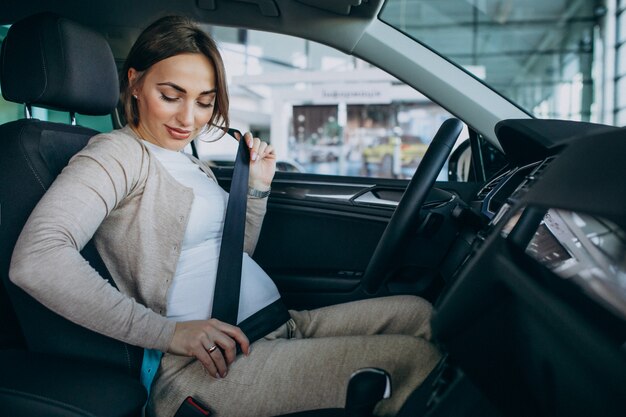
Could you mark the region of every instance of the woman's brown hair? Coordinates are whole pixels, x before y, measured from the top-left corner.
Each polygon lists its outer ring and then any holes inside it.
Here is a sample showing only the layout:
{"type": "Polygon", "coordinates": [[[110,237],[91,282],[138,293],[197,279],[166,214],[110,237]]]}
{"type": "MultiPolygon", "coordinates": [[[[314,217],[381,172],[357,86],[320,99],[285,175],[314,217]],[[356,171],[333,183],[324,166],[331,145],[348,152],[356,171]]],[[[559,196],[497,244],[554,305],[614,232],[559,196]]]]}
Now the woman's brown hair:
{"type": "Polygon", "coordinates": [[[229,127],[229,119],[228,115],[229,101],[223,60],[213,39],[206,33],[191,19],[181,16],[168,16],[155,21],[141,33],[130,50],[120,77],[120,83],[121,97],[127,122],[136,127],[139,122],[139,116],[137,104],[132,95],[128,74],[130,67],[136,70],[141,74],[135,83],[141,82],[142,77],[151,66],[158,62],[176,55],[187,53],[199,53],[205,55],[214,67],[216,82],[216,94],[214,112],[208,123],[208,127],[218,127],[224,131],[229,127]]]}

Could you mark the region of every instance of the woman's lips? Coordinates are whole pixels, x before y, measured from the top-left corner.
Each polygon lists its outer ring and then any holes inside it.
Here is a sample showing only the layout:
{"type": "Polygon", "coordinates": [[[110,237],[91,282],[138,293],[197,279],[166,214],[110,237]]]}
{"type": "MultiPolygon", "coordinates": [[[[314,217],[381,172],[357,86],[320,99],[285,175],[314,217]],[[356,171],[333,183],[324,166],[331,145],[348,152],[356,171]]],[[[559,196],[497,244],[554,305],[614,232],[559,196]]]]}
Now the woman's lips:
{"type": "Polygon", "coordinates": [[[165,125],[166,130],[167,130],[169,135],[174,139],[187,139],[190,137],[191,131],[173,128],[169,126],[165,125]]]}

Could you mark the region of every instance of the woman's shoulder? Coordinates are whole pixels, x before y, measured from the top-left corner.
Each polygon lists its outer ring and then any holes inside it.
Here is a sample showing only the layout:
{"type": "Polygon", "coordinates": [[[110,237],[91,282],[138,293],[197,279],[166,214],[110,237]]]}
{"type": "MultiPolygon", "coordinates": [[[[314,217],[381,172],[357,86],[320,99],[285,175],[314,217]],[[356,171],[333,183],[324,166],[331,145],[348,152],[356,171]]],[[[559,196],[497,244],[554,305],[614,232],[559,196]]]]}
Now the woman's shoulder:
{"type": "Polygon", "coordinates": [[[129,164],[142,164],[149,158],[149,154],[146,148],[134,134],[130,128],[125,127],[105,133],[98,134],[92,137],[84,148],[75,155],[75,158],[83,156],[91,158],[104,164],[111,163],[120,163],[125,166],[129,164]]]}
{"type": "Polygon", "coordinates": [[[128,126],[123,127],[123,128],[110,131],[111,132],[97,134],[91,138],[85,150],[97,150],[103,152],[109,152],[118,153],[123,155],[128,154],[138,154],[142,155],[148,152],[145,147],[136,137],[128,126]]]}
{"type": "Polygon", "coordinates": [[[109,173],[119,173],[125,177],[134,178],[133,182],[138,181],[146,177],[149,164],[149,154],[147,150],[140,140],[136,138],[130,128],[125,127],[110,132],[98,134],[92,137],[86,146],[73,157],[69,165],[97,171],[101,169],[109,173]],[[94,164],[90,162],[97,162],[94,164]]]}

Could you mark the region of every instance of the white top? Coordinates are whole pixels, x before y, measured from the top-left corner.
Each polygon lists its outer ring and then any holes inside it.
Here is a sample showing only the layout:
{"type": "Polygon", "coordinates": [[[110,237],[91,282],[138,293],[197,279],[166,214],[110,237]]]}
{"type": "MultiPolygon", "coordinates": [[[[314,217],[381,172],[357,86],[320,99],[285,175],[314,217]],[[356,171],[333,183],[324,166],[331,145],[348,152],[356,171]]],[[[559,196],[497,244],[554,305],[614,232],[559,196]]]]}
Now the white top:
{"type": "MultiPolygon", "coordinates": [[[[146,145],[174,178],[183,185],[194,190],[194,198],[175,275],[167,295],[167,317],[177,321],[202,320],[210,318],[213,301],[219,255],[228,195],[214,180],[209,177],[189,158],[183,153],[162,148],[144,140],[146,145]]],[[[248,254],[243,254],[240,300],[238,312],[238,324],[264,307],[279,299],[280,295],[273,281],[248,254]]]]}

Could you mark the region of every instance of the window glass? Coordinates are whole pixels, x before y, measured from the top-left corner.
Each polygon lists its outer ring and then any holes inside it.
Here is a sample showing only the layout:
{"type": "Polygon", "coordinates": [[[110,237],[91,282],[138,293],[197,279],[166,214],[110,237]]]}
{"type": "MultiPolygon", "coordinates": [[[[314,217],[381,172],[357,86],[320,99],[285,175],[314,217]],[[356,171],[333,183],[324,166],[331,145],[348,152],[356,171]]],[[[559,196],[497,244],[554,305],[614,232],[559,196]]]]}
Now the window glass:
{"type": "MultiPolygon", "coordinates": [[[[248,130],[271,142],[276,150],[279,170],[319,174],[397,178],[410,178],[441,123],[452,115],[418,92],[388,74],[365,62],[323,45],[301,39],[271,33],[224,28],[210,28],[223,54],[229,82],[231,126],[243,131],[248,130]]],[[[197,142],[199,157],[220,164],[230,164],[236,151],[236,142],[226,137],[214,142],[208,136],[197,142]]],[[[447,179],[447,170],[445,166],[439,179],[447,179]]],[[[468,138],[466,129],[461,135],[460,140],[468,138]]]]}
{"type": "Polygon", "coordinates": [[[617,22],[617,30],[618,36],[617,38],[618,42],[622,43],[626,41],[626,13],[623,12],[625,11],[621,11],[618,15],[617,22]]]}
{"type": "MultiPolygon", "coordinates": [[[[0,124],[12,121],[23,117],[23,106],[15,103],[7,102],[4,98],[0,96],[0,124]]],[[[0,28],[0,44],[4,39],[9,27],[9,26],[3,24],[0,28]]]]}
{"type": "Polygon", "coordinates": [[[619,111],[618,110],[616,117],[616,123],[623,126],[626,125],[626,109],[624,109],[619,111]]]}
{"type": "Polygon", "coordinates": [[[609,85],[604,85],[601,81],[608,68],[600,68],[606,61],[606,50],[615,46],[615,25],[607,25],[608,19],[616,19],[615,13],[609,14],[603,2],[555,0],[550,1],[540,0],[503,1],[497,0],[387,0],[380,16],[381,20],[427,46],[475,75],[492,88],[528,112],[539,117],[611,122],[612,110],[600,107],[604,102],[602,96],[613,94],[609,85]]]}
{"type": "Polygon", "coordinates": [[[626,44],[620,46],[617,50],[617,58],[616,56],[617,64],[617,69],[616,74],[619,78],[626,75],[626,44]]]}
{"type": "MultiPolygon", "coordinates": [[[[78,114],[76,117],[77,124],[86,127],[102,132],[106,132],[113,129],[112,119],[110,115],[100,116],[91,116],[78,114]]],[[[0,124],[20,119],[24,117],[24,104],[9,102],[0,97],[0,124]]],[[[41,108],[32,107],[32,117],[38,120],[69,124],[70,120],[70,116],[68,112],[63,112],[41,108]]]]}
{"type": "Polygon", "coordinates": [[[626,77],[621,77],[623,78],[618,79],[616,83],[616,88],[618,93],[617,96],[617,100],[616,104],[619,109],[623,109],[626,108],[626,77]]]}
{"type": "Polygon", "coordinates": [[[23,110],[23,106],[19,105],[15,103],[8,102],[1,97],[0,98],[0,125],[23,117],[24,112],[23,110]]]}

